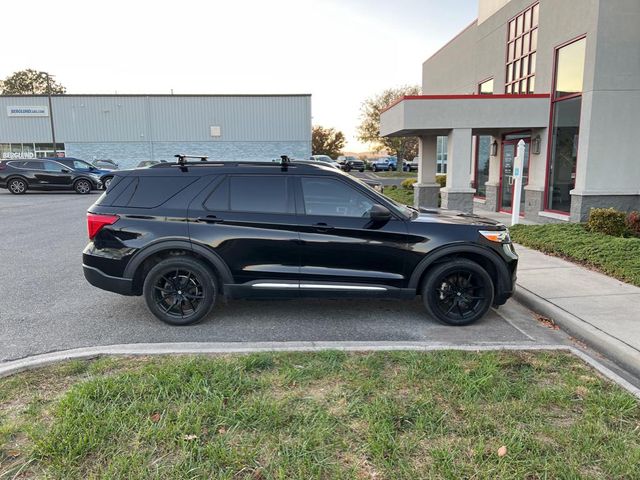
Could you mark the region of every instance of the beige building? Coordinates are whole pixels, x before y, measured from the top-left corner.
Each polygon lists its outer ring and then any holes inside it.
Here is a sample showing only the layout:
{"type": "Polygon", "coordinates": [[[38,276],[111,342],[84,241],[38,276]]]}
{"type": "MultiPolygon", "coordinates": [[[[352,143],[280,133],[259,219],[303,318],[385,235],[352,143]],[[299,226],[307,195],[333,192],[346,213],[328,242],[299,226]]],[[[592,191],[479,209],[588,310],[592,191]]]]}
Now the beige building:
{"type": "Polygon", "coordinates": [[[479,0],[479,18],[423,63],[422,95],[405,97],[381,115],[381,133],[392,136],[418,136],[420,140],[419,182],[415,190],[416,205],[434,207],[441,192],[442,207],[470,211],[474,206],[493,211],[512,212],[513,203],[513,172],[517,143],[522,139],[526,144],[521,211],[526,218],[539,222],[585,220],[591,207],[614,207],[625,210],[640,209],[640,162],[636,140],[640,130],[640,0],[479,0]],[[434,180],[438,164],[438,146],[447,148],[447,185],[440,191],[434,180]]]}

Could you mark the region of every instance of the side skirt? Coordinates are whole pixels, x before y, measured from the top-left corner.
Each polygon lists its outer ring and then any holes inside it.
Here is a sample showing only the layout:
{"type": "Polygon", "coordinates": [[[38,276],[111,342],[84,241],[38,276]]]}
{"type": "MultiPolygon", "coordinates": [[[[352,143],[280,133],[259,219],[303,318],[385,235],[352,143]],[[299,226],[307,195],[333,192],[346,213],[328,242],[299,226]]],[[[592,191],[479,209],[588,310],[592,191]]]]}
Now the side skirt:
{"type": "Polygon", "coordinates": [[[416,290],[409,288],[398,288],[385,285],[371,284],[358,284],[311,282],[305,281],[301,282],[295,281],[271,280],[259,280],[241,284],[224,284],[225,295],[231,298],[363,298],[402,298],[409,299],[416,296],[416,290]]]}

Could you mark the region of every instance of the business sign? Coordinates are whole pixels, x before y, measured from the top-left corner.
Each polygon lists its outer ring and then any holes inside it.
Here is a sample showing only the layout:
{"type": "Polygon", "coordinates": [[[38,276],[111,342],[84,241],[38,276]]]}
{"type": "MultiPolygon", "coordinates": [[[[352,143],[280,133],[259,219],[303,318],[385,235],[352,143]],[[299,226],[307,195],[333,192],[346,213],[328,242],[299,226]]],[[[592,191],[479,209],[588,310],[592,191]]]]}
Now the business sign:
{"type": "Polygon", "coordinates": [[[10,117],[49,117],[49,111],[47,106],[7,106],[7,115],[10,117]]]}
{"type": "Polygon", "coordinates": [[[2,158],[5,159],[30,159],[35,158],[35,154],[32,152],[3,152],[2,154],[2,158]]]}

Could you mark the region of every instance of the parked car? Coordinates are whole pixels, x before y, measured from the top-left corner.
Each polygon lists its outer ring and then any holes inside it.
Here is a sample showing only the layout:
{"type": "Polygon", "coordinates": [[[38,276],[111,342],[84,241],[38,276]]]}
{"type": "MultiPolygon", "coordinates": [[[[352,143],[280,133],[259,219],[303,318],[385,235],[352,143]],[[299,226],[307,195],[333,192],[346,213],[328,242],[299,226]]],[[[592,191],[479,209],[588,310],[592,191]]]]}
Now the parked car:
{"type": "Polygon", "coordinates": [[[165,163],[167,161],[163,160],[159,160],[161,161],[155,160],[147,160],[139,162],[136,168],[144,168],[156,165],[161,163],[165,163]]]}
{"type": "Polygon", "coordinates": [[[418,161],[417,157],[410,161],[406,161],[406,159],[403,163],[403,171],[406,172],[417,171],[418,169],[418,161]]]}
{"type": "Polygon", "coordinates": [[[108,159],[99,159],[93,161],[93,165],[97,167],[98,168],[105,170],[118,170],[119,168],[118,164],[112,160],[108,159]]]}
{"type": "Polygon", "coordinates": [[[342,169],[348,172],[352,170],[357,170],[360,172],[364,172],[365,168],[365,163],[361,160],[353,156],[339,156],[336,161],[340,164],[342,169]]]}
{"type": "Polygon", "coordinates": [[[342,169],[341,165],[330,157],[326,155],[312,155],[309,160],[311,161],[320,162],[327,164],[333,167],[338,169],[342,169]]]}
{"type": "Polygon", "coordinates": [[[392,170],[392,166],[389,162],[388,157],[383,157],[375,159],[371,163],[371,168],[374,172],[383,171],[388,171],[392,170]]]}
{"type": "Polygon", "coordinates": [[[102,188],[99,174],[89,171],[77,170],[52,159],[30,159],[28,160],[18,160],[0,161],[0,188],[7,188],[12,194],[23,194],[28,190],[72,190],[80,194],[88,194],[93,190],[102,188]]]}
{"type": "Polygon", "coordinates": [[[99,168],[86,161],[72,157],[51,157],[46,159],[58,162],[66,166],[71,169],[84,172],[96,174],[100,176],[111,171],[109,170],[99,168]]]}
{"type": "Polygon", "coordinates": [[[190,325],[207,317],[221,297],[385,297],[410,298],[421,295],[428,314],[450,325],[466,325],[478,320],[493,306],[500,306],[513,294],[517,259],[505,225],[473,215],[418,210],[393,202],[354,177],[318,162],[194,162],[156,165],[152,168],[116,172],[110,188],[90,207],[87,214],[89,242],[83,252],[83,273],[91,285],[120,294],[144,296],[148,308],[158,319],[173,325],[190,325]]]}

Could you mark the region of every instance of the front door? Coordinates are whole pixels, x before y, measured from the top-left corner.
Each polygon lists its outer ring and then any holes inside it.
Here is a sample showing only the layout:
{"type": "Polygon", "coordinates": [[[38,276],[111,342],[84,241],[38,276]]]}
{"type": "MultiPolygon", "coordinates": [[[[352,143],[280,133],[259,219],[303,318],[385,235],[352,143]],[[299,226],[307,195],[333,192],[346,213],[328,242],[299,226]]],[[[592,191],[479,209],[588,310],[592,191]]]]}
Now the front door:
{"type": "Polygon", "coordinates": [[[408,245],[407,227],[404,219],[393,217],[383,225],[375,225],[369,217],[369,212],[376,202],[368,193],[339,179],[325,176],[300,176],[299,181],[299,216],[301,247],[300,281],[302,290],[322,289],[330,294],[384,291],[388,289],[405,287],[408,279],[406,256],[411,254],[408,245]]]}
{"type": "Polygon", "coordinates": [[[515,159],[518,143],[521,139],[525,141],[525,156],[523,164],[523,174],[521,196],[520,215],[524,217],[525,201],[525,192],[524,187],[528,182],[529,157],[530,137],[519,136],[521,138],[510,138],[513,137],[519,137],[516,135],[506,137],[502,144],[501,174],[500,197],[500,211],[512,213],[515,180],[513,174],[515,159]]]}

